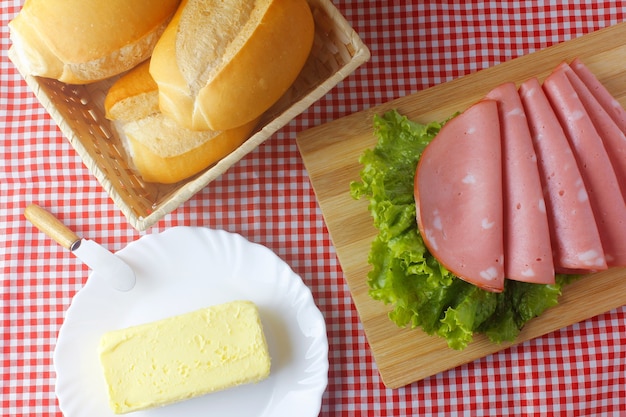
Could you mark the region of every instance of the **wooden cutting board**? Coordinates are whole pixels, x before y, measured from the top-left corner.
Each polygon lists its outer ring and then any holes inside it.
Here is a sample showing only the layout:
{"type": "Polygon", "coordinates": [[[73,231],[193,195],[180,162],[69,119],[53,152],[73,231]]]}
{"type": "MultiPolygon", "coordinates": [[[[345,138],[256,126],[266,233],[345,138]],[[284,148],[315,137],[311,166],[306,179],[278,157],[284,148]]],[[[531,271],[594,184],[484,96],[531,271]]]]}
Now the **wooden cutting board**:
{"type": "MultiPolygon", "coordinates": [[[[376,142],[373,131],[373,116],[394,108],[417,122],[441,121],[458,111],[462,111],[478,100],[499,83],[511,81],[519,83],[536,76],[541,82],[560,62],[579,57],[589,67],[622,104],[626,107],[626,22],[531,54],[334,121],[305,131],[298,135],[297,142],[326,222],[348,285],[361,320],[383,382],[390,388],[397,388],[501,350],[514,343],[496,345],[479,336],[462,352],[449,349],[443,339],[425,334],[420,329],[401,329],[387,318],[389,307],[368,296],[367,274],[370,269],[367,259],[371,243],[377,234],[367,208],[367,200],[352,200],[349,191],[349,183],[354,180],[360,180],[359,173],[362,167],[357,160],[364,150],[375,146],[376,142]]],[[[528,323],[515,342],[519,343],[586,319],[626,304],[626,269],[612,269],[604,272],[588,276],[566,287],[559,304],[528,323]]]]}

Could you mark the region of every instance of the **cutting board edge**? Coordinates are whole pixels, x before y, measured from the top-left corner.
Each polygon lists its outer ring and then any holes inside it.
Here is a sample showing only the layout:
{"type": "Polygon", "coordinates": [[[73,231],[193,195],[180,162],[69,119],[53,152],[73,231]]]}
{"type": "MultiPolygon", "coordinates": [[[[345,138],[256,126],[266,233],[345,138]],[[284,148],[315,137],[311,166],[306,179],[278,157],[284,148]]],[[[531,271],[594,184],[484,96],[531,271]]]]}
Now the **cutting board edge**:
{"type": "MultiPolygon", "coordinates": [[[[513,341],[509,341],[498,344],[491,343],[484,335],[480,335],[465,349],[469,351],[479,348],[481,356],[473,355],[463,358],[454,354],[462,351],[455,351],[445,346],[443,339],[428,335],[420,329],[407,329],[411,332],[417,332],[424,340],[438,338],[437,347],[447,349],[443,355],[447,357],[452,365],[445,371],[450,370],[482,358],[508,349],[545,335],[593,318],[626,305],[626,268],[612,268],[606,271],[582,277],[577,281],[566,287],[558,305],[547,310],[538,318],[529,321],[518,337],[513,341]],[[579,307],[577,316],[578,320],[572,323],[571,320],[565,319],[566,315],[561,314],[563,310],[567,310],[572,306],[580,302],[579,297],[571,298],[575,294],[580,294],[581,288],[595,288],[599,285],[590,282],[594,279],[600,279],[604,285],[618,281],[617,292],[623,295],[612,299],[612,302],[601,307],[595,306],[588,308],[579,307]],[[572,291],[565,291],[568,287],[572,291]]],[[[395,389],[426,379],[443,371],[415,371],[410,378],[406,376],[407,365],[398,363],[388,367],[384,373],[380,373],[381,378],[386,387],[395,389]]],[[[378,361],[381,357],[380,353],[372,349],[373,357],[378,361]]],[[[616,287],[611,287],[611,292],[615,291],[616,287]]]]}
{"type": "MultiPolygon", "coordinates": [[[[369,107],[357,112],[346,115],[321,125],[315,126],[300,132],[295,136],[299,148],[302,144],[306,146],[306,137],[316,135],[318,130],[328,128],[334,125],[345,123],[345,119],[360,117],[364,114],[370,115],[381,114],[387,110],[403,108],[406,103],[410,103],[415,96],[428,95],[437,96],[442,89],[448,89],[452,86],[467,84],[473,79],[479,77],[489,77],[492,73],[503,72],[533,58],[547,56],[545,66],[555,68],[560,62],[578,57],[584,61],[585,57],[595,56],[620,47],[626,47],[626,43],[621,43],[614,41],[622,36],[622,40],[626,34],[626,21],[609,27],[603,28],[585,35],[544,48],[536,51],[462,76],[392,100],[369,107]],[[572,47],[579,44],[592,44],[596,46],[591,52],[577,53],[571,53],[572,47]],[[618,32],[617,36],[608,36],[613,32],[618,32]],[[606,38],[610,38],[610,42],[604,42],[606,38]]],[[[525,71],[530,77],[535,76],[542,81],[552,70],[544,70],[541,74],[529,69],[525,71]]],[[[474,102],[476,97],[481,98],[489,89],[478,90],[478,91],[470,97],[464,100],[470,104],[474,102]]],[[[434,119],[419,119],[415,121],[426,123],[434,119]]],[[[464,107],[457,110],[462,111],[464,107]]]]}

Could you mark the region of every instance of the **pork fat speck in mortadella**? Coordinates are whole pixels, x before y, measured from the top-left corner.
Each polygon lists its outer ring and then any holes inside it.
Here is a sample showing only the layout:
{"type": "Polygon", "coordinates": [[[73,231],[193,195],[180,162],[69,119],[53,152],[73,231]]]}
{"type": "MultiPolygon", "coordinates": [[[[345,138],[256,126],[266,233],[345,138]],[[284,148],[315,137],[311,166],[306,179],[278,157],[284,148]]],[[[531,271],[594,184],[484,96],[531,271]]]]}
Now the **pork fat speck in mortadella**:
{"type": "Polygon", "coordinates": [[[502,170],[499,121],[497,103],[492,100],[482,100],[445,124],[439,133],[425,149],[418,164],[415,180],[415,193],[418,228],[428,249],[446,268],[460,278],[489,291],[502,292],[504,285],[504,261],[502,193],[502,170]]]}

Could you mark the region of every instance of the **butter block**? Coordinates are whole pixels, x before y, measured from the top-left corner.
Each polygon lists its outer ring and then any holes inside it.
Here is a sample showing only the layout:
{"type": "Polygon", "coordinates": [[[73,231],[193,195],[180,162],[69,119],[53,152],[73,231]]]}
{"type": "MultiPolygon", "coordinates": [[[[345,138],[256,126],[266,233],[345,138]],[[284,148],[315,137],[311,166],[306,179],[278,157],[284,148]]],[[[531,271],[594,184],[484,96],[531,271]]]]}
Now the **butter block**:
{"type": "Polygon", "coordinates": [[[234,301],[153,322],[108,332],[101,337],[98,353],[108,387],[110,408],[117,414],[121,414],[169,404],[243,384],[261,381],[269,376],[271,361],[257,306],[249,301],[234,301]]]}

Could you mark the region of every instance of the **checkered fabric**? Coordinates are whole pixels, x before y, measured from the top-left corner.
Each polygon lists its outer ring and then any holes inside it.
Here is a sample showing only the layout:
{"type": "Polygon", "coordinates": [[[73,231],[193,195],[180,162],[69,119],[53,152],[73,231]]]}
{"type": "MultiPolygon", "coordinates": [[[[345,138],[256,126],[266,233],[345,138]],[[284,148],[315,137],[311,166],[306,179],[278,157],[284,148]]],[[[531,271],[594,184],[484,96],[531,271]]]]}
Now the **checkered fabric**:
{"type": "Polygon", "coordinates": [[[24,220],[23,209],[32,201],[47,207],[79,234],[94,239],[115,252],[146,233],[156,233],[177,225],[204,226],[236,232],[273,250],[299,274],[310,288],[326,320],[329,345],[329,383],[322,399],[321,416],[381,416],[456,415],[473,416],[518,415],[616,416],[626,414],[626,306],[399,389],[386,389],[380,378],[295,141],[297,132],[332,120],[626,20],[626,1],[575,0],[542,2],[528,1],[365,1],[337,0],[333,1],[371,50],[371,60],[188,202],[142,234],[132,229],[33,95],[6,56],[10,42],[7,24],[20,9],[20,0],[3,0],[1,9],[0,104],[0,352],[1,385],[0,414],[8,416],[61,416],[54,393],[55,373],[51,359],[57,334],[73,295],[82,287],[88,274],[87,267],[24,220]]]}

